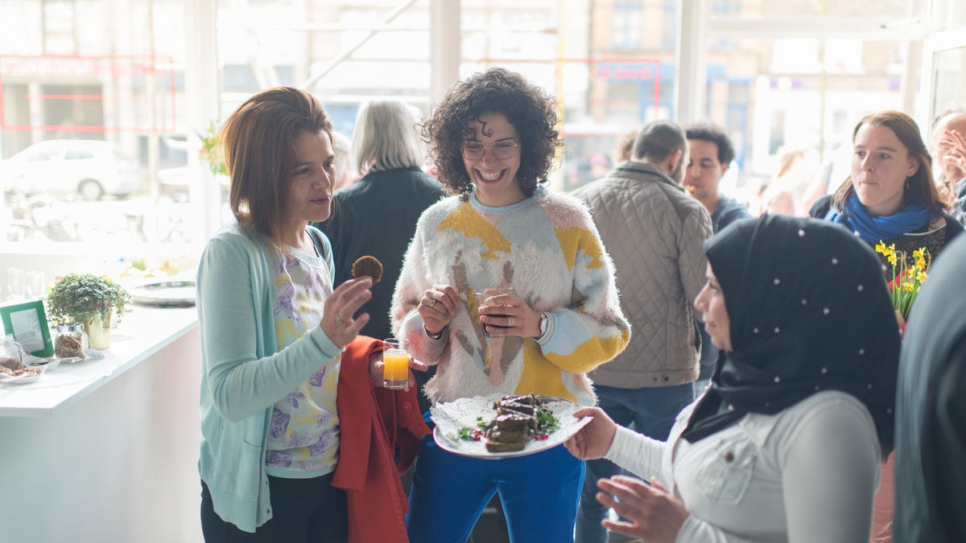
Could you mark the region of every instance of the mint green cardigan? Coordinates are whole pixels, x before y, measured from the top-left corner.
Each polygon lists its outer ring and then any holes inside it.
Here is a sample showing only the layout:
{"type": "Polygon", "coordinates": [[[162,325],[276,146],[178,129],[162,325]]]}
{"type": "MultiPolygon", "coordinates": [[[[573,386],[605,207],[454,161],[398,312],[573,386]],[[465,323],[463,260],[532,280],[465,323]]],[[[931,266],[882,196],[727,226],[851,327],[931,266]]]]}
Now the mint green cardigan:
{"type": "MultiPolygon", "coordinates": [[[[266,237],[247,231],[234,222],[223,228],[208,242],[200,262],[197,277],[197,300],[203,368],[200,399],[202,440],[199,463],[200,476],[210,490],[215,512],[224,520],[250,533],[273,517],[265,468],[266,441],[272,405],[296,388],[324,364],[336,361],[342,353],[318,326],[281,351],[277,351],[273,308],[276,298],[274,279],[278,264],[277,251],[266,237]]],[[[319,234],[325,248],[323,252],[332,278],[334,270],[328,239],[319,234]]]]}

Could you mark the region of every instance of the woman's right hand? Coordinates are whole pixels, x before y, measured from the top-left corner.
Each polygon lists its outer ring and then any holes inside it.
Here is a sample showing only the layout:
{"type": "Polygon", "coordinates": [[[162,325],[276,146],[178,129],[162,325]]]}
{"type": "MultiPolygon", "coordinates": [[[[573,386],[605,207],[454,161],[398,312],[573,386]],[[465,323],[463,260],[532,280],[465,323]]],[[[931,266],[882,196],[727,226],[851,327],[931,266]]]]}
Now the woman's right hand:
{"type": "MultiPolygon", "coordinates": [[[[944,130],[942,138],[939,143],[939,146],[946,149],[943,167],[950,165],[955,167],[962,171],[966,171],[966,138],[956,130],[944,130]]],[[[948,180],[954,184],[958,179],[948,180]]]]}
{"type": "Polygon", "coordinates": [[[417,307],[418,312],[422,318],[424,326],[429,333],[436,334],[443,330],[455,317],[457,311],[461,304],[457,290],[449,285],[435,285],[424,293],[417,307]]]}
{"type": "Polygon", "coordinates": [[[603,458],[610,448],[616,435],[617,425],[602,409],[595,407],[587,407],[576,410],[572,415],[577,418],[592,417],[592,421],[582,427],[578,432],[567,440],[564,444],[568,451],[574,456],[583,460],[589,460],[603,458]]]}
{"type": "Polygon", "coordinates": [[[372,281],[368,276],[361,279],[350,279],[339,285],[325,301],[322,320],[320,326],[332,342],[340,349],[353,340],[361,329],[369,321],[370,317],[366,312],[353,319],[353,316],[372,295],[371,291],[372,281]]]}

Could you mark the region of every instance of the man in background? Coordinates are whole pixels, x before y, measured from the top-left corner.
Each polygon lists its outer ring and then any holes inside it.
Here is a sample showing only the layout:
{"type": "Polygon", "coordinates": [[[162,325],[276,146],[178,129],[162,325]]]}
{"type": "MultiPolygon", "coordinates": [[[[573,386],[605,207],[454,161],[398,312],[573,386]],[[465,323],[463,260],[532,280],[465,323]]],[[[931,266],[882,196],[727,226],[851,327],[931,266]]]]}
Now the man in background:
{"type": "MultiPolygon", "coordinates": [[[[699,339],[696,331],[693,301],[704,285],[707,264],[702,242],[712,234],[709,212],[698,202],[686,194],[680,183],[687,160],[687,143],[681,128],[664,120],[645,125],[635,140],[631,160],[619,164],[604,177],[576,190],[573,195],[588,203],[603,241],[614,262],[622,309],[634,328],[629,345],[621,355],[591,373],[600,406],[616,422],[658,440],[665,440],[678,412],[695,398],[693,383],[698,376],[699,339]]],[[[597,480],[619,474],[621,469],[606,459],[587,461],[587,471],[578,511],[575,534],[577,543],[608,542],[608,533],[600,524],[609,511],[596,500],[597,480]]],[[[611,534],[610,541],[619,541],[619,534],[611,534]]]]}
{"type": "MultiPolygon", "coordinates": [[[[707,210],[711,216],[713,233],[715,234],[736,220],[751,216],[747,209],[734,199],[721,194],[719,190],[719,183],[726,173],[735,155],[733,144],[722,128],[709,123],[699,123],[687,129],[686,134],[690,158],[684,179],[684,186],[707,210]]],[[[712,344],[703,324],[699,324],[703,345],[700,363],[700,374],[695,386],[696,394],[700,395],[709,384],[718,354],[718,348],[712,344]]]]}
{"type": "Polygon", "coordinates": [[[966,156],[964,156],[963,140],[957,141],[957,137],[966,139],[966,110],[958,108],[948,110],[939,116],[934,123],[931,141],[932,147],[931,151],[935,162],[934,170],[937,174],[937,188],[943,200],[951,205],[950,214],[962,223],[966,225],[966,166],[966,156]],[[956,132],[954,136],[946,131],[956,132]]]}

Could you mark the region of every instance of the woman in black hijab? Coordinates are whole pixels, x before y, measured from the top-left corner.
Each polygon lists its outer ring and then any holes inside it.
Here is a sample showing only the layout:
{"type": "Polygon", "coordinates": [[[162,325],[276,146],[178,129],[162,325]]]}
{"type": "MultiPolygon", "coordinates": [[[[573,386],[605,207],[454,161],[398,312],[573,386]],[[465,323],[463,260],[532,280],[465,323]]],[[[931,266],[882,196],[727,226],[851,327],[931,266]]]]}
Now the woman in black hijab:
{"type": "Polygon", "coordinates": [[[894,403],[899,347],[898,329],[879,262],[869,247],[842,229],[819,221],[776,216],[739,221],[704,243],[709,262],[708,283],[695,301],[714,343],[722,349],[710,387],[698,402],[681,412],[667,442],[659,442],[617,426],[596,407],[577,411],[576,415],[594,417],[566,446],[579,459],[606,457],[634,473],[651,480],[650,484],[620,476],[600,482],[599,501],[613,508],[630,522],[603,521],[612,530],[653,542],[718,541],[821,541],[826,543],[867,541],[880,459],[893,448],[894,403]]]}

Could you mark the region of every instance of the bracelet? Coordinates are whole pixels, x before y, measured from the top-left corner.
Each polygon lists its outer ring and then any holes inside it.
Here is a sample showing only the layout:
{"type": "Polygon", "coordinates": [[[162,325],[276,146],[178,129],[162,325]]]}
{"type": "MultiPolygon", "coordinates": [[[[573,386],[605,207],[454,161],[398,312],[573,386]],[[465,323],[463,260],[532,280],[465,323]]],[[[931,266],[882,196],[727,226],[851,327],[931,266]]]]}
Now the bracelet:
{"type": "Polygon", "coordinates": [[[424,331],[429,338],[436,341],[440,340],[442,338],[445,328],[445,327],[435,334],[430,332],[424,325],[424,331]]]}

